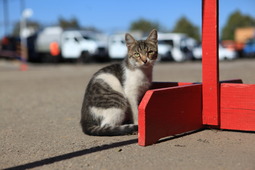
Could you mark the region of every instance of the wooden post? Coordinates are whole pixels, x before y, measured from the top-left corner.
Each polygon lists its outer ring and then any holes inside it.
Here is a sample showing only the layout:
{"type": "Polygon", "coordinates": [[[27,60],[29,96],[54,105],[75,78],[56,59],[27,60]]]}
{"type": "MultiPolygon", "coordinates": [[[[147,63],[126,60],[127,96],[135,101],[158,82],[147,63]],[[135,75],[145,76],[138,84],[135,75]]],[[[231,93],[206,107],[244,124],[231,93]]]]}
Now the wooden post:
{"type": "Polygon", "coordinates": [[[147,91],[139,106],[139,114],[138,145],[145,146],[156,143],[159,139],[167,136],[174,135],[204,128],[204,125],[215,126],[218,128],[225,129],[251,131],[255,131],[255,84],[241,84],[243,80],[237,79],[219,82],[218,38],[218,0],[203,0],[202,8],[203,12],[202,46],[203,50],[202,65],[203,67],[202,74],[203,84],[195,83],[163,82],[153,83],[152,90],[147,91]]]}
{"type": "Polygon", "coordinates": [[[219,112],[220,105],[219,96],[219,75],[218,52],[218,0],[203,0],[202,9],[202,65],[203,95],[203,124],[208,125],[219,126],[220,119],[219,112]]]}

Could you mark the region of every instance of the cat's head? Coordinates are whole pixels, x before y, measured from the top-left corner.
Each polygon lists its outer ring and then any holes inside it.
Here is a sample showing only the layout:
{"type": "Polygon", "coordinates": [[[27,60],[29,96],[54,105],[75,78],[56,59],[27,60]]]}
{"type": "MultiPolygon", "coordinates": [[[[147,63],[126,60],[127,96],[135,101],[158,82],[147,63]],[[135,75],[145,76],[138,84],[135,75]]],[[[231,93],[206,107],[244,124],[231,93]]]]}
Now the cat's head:
{"type": "Polygon", "coordinates": [[[153,65],[157,58],[158,54],[158,45],[157,34],[157,30],[153,29],[150,33],[146,40],[142,40],[138,41],[133,38],[133,36],[128,33],[125,36],[126,43],[128,50],[128,59],[130,64],[135,67],[144,67],[153,65]]]}

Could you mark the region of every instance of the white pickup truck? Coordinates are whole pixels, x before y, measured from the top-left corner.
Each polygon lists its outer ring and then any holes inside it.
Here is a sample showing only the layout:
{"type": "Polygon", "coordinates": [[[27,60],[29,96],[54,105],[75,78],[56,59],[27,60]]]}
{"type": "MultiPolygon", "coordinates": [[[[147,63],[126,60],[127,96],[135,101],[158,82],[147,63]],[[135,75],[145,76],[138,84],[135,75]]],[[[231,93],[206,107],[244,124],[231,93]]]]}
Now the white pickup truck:
{"type": "Polygon", "coordinates": [[[39,33],[35,43],[35,49],[39,57],[42,58],[47,57],[47,58],[51,57],[52,61],[57,60],[56,58],[67,59],[76,59],[81,61],[86,62],[94,58],[103,60],[107,59],[108,55],[107,46],[107,38],[105,35],[97,33],[87,31],[77,30],[64,30],[59,27],[46,27],[43,31],[39,33]],[[58,44],[59,51],[59,55],[54,56],[50,55],[51,53],[50,44],[54,42],[58,44]]]}

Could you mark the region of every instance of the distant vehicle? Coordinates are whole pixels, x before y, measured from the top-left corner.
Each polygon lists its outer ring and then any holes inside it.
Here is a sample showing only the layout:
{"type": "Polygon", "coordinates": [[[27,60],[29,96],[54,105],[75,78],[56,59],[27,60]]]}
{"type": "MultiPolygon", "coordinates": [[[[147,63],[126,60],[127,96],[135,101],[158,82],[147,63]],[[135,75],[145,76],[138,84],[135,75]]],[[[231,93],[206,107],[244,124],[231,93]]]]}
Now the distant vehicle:
{"type": "Polygon", "coordinates": [[[64,30],[59,27],[47,27],[39,33],[37,38],[35,41],[35,50],[40,58],[50,57],[57,60],[60,58],[65,59],[80,59],[85,62],[92,58],[96,57],[99,58],[104,59],[108,56],[107,45],[107,37],[101,34],[96,33],[92,32],[77,30],[64,30]],[[59,55],[55,52],[54,56],[51,55],[51,46],[54,42],[55,48],[59,48],[59,55]]]}
{"type": "Polygon", "coordinates": [[[191,41],[187,41],[190,39],[185,34],[177,33],[158,33],[158,47],[159,59],[162,60],[172,60],[178,62],[179,62],[192,59],[193,57],[192,51],[189,46],[191,41]]]}
{"type": "Polygon", "coordinates": [[[219,45],[219,60],[232,60],[236,58],[237,58],[237,54],[236,51],[222,47],[223,46],[219,45]]]}
{"type": "MultiPolygon", "coordinates": [[[[112,59],[122,59],[126,57],[127,55],[127,49],[125,41],[125,33],[117,33],[110,36],[109,35],[108,45],[108,49],[109,57],[112,59]]],[[[142,33],[140,31],[136,31],[131,33],[134,37],[134,38],[138,40],[142,39],[142,33]]]]}
{"type": "Polygon", "coordinates": [[[0,40],[0,58],[12,59],[16,59],[20,57],[21,53],[20,48],[20,41],[19,37],[11,36],[6,36],[1,39],[0,40]]]}
{"type": "Polygon", "coordinates": [[[47,61],[49,58],[51,61],[55,60],[59,60],[59,55],[57,56],[51,56],[50,53],[50,45],[52,42],[56,42],[56,43],[60,44],[60,43],[61,34],[63,33],[63,29],[61,27],[55,26],[57,27],[47,27],[43,29],[43,30],[38,33],[37,38],[36,37],[34,44],[35,42],[35,51],[37,59],[35,59],[39,61],[43,60],[44,61],[47,57],[47,61]]]}
{"type": "MultiPolygon", "coordinates": [[[[179,62],[189,59],[193,58],[192,52],[189,48],[190,43],[188,43],[188,39],[189,39],[185,34],[173,33],[158,33],[158,60],[164,61],[165,60],[171,60],[179,62]]],[[[111,59],[120,59],[124,58],[127,54],[127,48],[125,42],[125,34],[116,34],[109,37],[109,42],[108,47],[109,55],[111,59]]],[[[138,34],[134,37],[137,39],[143,39],[141,34],[138,34]]]]}
{"type": "Polygon", "coordinates": [[[125,42],[125,35],[124,33],[122,34],[116,34],[112,35],[109,37],[108,46],[109,57],[112,59],[122,59],[126,57],[127,55],[127,48],[125,42]]]}
{"type": "Polygon", "coordinates": [[[198,45],[194,47],[193,50],[193,55],[196,60],[201,60],[202,58],[202,49],[201,45],[198,45]]]}
{"type": "MultiPolygon", "coordinates": [[[[218,57],[219,55],[219,60],[232,60],[236,58],[237,58],[237,53],[233,50],[228,49],[223,47],[223,46],[219,44],[219,49],[218,47],[219,52],[218,57]]],[[[193,49],[193,54],[195,59],[202,59],[202,50],[201,46],[198,46],[193,49]]]]}
{"type": "Polygon", "coordinates": [[[173,45],[173,40],[158,40],[158,61],[172,61],[173,59],[172,53],[173,45]]]}
{"type": "Polygon", "coordinates": [[[94,58],[99,59],[105,60],[108,56],[107,45],[107,37],[101,34],[89,32],[87,31],[69,30],[71,31],[64,31],[61,36],[61,53],[63,58],[75,59],[80,58],[85,62],[89,60],[94,57],[94,58]]]}
{"type": "Polygon", "coordinates": [[[250,39],[246,42],[244,47],[243,50],[244,56],[249,57],[255,57],[255,37],[254,39],[250,39]]]}

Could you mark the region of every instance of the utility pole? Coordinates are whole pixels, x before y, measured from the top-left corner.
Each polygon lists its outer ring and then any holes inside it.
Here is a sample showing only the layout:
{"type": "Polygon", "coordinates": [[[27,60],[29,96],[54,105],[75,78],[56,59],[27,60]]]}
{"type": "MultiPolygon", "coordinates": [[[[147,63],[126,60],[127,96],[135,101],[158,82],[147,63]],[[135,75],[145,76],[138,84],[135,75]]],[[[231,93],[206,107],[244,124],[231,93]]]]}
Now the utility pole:
{"type": "Polygon", "coordinates": [[[28,36],[27,31],[27,19],[32,16],[33,12],[31,9],[29,9],[25,8],[25,0],[20,0],[21,11],[20,22],[20,30],[21,48],[21,70],[23,70],[23,71],[27,70],[27,58],[28,60],[27,39],[28,36]]]}

